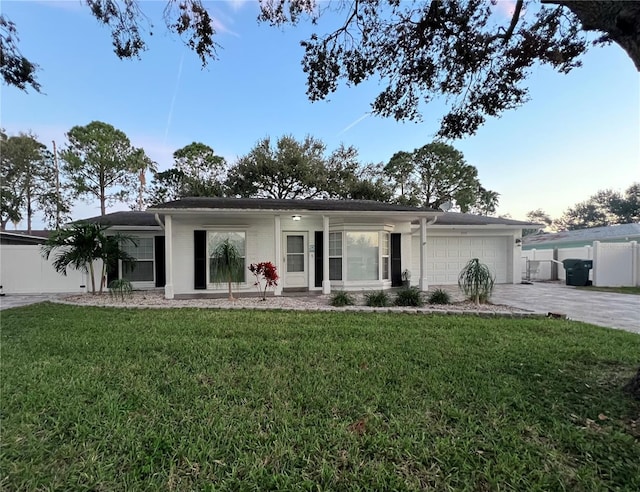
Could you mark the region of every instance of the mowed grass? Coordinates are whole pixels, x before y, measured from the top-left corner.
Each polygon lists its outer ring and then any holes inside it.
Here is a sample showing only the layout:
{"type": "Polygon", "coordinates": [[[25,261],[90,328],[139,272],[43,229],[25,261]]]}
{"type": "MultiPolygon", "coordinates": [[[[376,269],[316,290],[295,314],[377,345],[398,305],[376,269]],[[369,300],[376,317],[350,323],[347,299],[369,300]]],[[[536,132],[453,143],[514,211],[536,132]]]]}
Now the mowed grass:
{"type": "Polygon", "coordinates": [[[228,311],[185,309],[164,310],[112,309],[44,304],[1,312],[1,423],[0,490],[420,490],[640,490],[640,405],[619,390],[640,364],[640,336],[563,320],[487,318],[398,314],[228,311]]]}
{"type": "Polygon", "coordinates": [[[576,287],[581,290],[598,291],[603,292],[625,294],[636,295],[640,295],[640,287],[603,287],[590,286],[586,287],[576,287]]]}

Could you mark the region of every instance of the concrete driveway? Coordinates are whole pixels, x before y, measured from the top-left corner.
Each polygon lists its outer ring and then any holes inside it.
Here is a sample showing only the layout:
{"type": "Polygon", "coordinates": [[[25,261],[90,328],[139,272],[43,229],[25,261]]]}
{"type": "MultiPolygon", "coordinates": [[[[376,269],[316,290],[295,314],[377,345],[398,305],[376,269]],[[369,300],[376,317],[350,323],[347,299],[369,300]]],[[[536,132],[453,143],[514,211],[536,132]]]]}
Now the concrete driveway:
{"type": "Polygon", "coordinates": [[[640,334],[640,295],[618,294],[581,289],[556,283],[535,283],[533,284],[497,285],[490,301],[497,304],[503,304],[542,313],[554,312],[566,314],[568,318],[601,326],[621,329],[640,334]]]}

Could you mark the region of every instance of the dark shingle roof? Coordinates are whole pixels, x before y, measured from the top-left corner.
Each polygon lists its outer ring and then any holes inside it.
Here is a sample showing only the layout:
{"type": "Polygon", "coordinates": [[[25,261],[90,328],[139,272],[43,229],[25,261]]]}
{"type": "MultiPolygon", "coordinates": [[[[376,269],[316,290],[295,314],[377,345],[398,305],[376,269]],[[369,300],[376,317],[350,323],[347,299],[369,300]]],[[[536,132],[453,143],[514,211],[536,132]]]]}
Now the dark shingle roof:
{"type": "Polygon", "coordinates": [[[435,225],[466,225],[471,226],[476,225],[480,226],[485,225],[497,225],[520,226],[524,228],[529,228],[539,226],[539,224],[503,218],[478,215],[452,212],[446,212],[438,217],[435,225]]]}
{"type": "MultiPolygon", "coordinates": [[[[147,211],[122,211],[85,219],[86,222],[95,222],[107,225],[126,227],[141,227],[158,226],[154,216],[156,212],[162,218],[164,210],[177,210],[202,209],[249,210],[332,211],[349,212],[378,212],[382,213],[409,212],[417,213],[438,212],[434,210],[365,200],[288,200],[266,199],[190,197],[152,207],[147,211]]],[[[438,216],[435,226],[489,226],[494,225],[513,226],[526,228],[536,224],[509,219],[450,212],[446,212],[438,216]]]]}
{"type": "Polygon", "coordinates": [[[150,210],[175,209],[232,209],[255,210],[287,210],[326,211],[383,212],[437,212],[436,210],[365,200],[327,200],[305,199],[279,199],[257,198],[232,198],[188,197],[180,200],[169,202],[150,208],[150,210]]]}
{"type": "Polygon", "coordinates": [[[104,216],[98,216],[85,219],[76,222],[84,222],[97,223],[110,226],[123,226],[140,227],[159,226],[155,219],[155,215],[153,212],[139,211],[120,211],[108,214],[104,216]]]}
{"type": "Polygon", "coordinates": [[[48,230],[32,230],[30,233],[26,231],[17,231],[0,231],[0,243],[9,245],[12,244],[18,245],[23,244],[43,244],[49,236],[52,231],[48,230]]]}

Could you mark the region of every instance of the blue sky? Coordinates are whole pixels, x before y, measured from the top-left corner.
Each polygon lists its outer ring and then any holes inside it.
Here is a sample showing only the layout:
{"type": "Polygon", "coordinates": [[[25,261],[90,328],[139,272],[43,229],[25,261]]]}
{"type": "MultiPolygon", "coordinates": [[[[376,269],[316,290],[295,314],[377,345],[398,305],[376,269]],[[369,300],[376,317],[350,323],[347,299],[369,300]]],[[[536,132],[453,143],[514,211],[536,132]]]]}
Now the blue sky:
{"type": "MultiPolygon", "coordinates": [[[[324,141],[330,151],[342,143],[358,147],[362,162],[386,162],[398,150],[410,151],[432,141],[444,108],[438,104],[426,106],[423,123],[403,123],[366,115],[379,87],[376,79],[355,87],[343,86],[326,101],[310,103],[305,94],[305,77],[300,64],[303,51],[298,42],[310,32],[310,26],[280,29],[257,23],[257,4],[245,0],[205,2],[216,19],[220,58],[203,70],[196,55],[163,28],[162,11],[165,2],[143,2],[144,11],[156,26],[141,60],[119,60],[112,51],[110,36],[78,1],[2,1],[2,11],[18,25],[23,54],[40,65],[39,79],[44,93],[24,93],[12,87],[1,86],[0,125],[11,135],[30,130],[49,146],[53,138],[61,148],[69,128],[96,120],[107,122],[127,133],[133,144],[144,148],[161,170],[172,166],[172,152],[194,141],[204,142],[231,162],[251,149],[259,138],[292,134],[299,138],[309,134],[324,141]]],[[[605,187],[622,191],[640,177],[640,78],[628,56],[616,45],[592,49],[583,59],[584,66],[564,76],[544,67],[535,69],[529,81],[531,102],[486,123],[476,135],[450,143],[463,152],[467,161],[478,168],[481,184],[501,194],[499,213],[522,219],[529,210],[541,208],[556,218],[567,208],[605,187]]],[[[99,214],[98,203],[79,204],[73,211],[76,219],[99,214]]],[[[330,30],[321,23],[319,33],[330,30]]],[[[128,208],[122,204],[109,211],[128,208]]]]}

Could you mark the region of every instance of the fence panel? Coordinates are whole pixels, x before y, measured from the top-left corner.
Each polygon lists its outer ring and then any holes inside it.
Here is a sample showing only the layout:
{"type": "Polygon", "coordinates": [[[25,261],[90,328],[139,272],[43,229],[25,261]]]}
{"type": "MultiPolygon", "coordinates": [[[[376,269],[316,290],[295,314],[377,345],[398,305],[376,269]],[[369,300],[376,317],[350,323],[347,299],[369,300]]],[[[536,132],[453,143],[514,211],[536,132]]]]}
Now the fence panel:
{"type": "Polygon", "coordinates": [[[53,256],[48,260],[42,257],[40,245],[3,245],[0,249],[0,284],[5,294],[34,294],[57,293],[79,293],[86,292],[86,275],[82,272],[71,268],[67,270],[67,276],[57,273],[53,267],[53,256]]]}
{"type": "Polygon", "coordinates": [[[603,243],[596,241],[594,244],[594,270],[593,283],[597,286],[608,286],[612,287],[623,286],[634,286],[638,285],[638,244],[634,241],[626,243],[603,243]]]}

